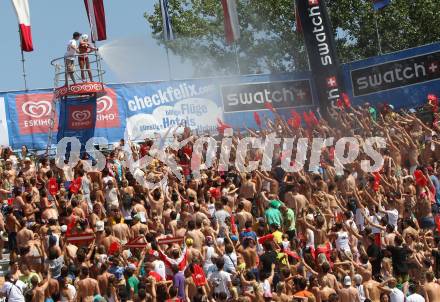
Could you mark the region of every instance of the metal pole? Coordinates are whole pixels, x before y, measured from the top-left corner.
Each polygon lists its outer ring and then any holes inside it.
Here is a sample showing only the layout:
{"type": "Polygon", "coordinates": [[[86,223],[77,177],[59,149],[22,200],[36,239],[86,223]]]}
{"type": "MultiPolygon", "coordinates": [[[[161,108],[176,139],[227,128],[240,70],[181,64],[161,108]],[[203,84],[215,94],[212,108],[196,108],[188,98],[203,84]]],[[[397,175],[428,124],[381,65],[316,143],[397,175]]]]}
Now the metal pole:
{"type": "Polygon", "coordinates": [[[374,13],[375,23],[377,39],[378,41],[378,45],[379,55],[382,55],[382,51],[381,40],[379,29],[378,20],[378,16],[376,14],[378,13],[374,13]]]}
{"type": "Polygon", "coordinates": [[[165,45],[166,51],[167,60],[168,68],[169,75],[169,79],[172,80],[171,64],[170,61],[169,50],[167,45],[165,45]]]}
{"type": "Polygon", "coordinates": [[[22,67],[23,75],[25,90],[26,91],[28,91],[27,81],[26,76],[25,59],[23,50],[22,45],[22,36],[20,26],[18,31],[19,33],[20,42],[21,56],[22,67]]]}
{"type": "Polygon", "coordinates": [[[239,58],[239,54],[236,40],[234,43],[234,48],[236,63],[237,67],[238,75],[241,75],[241,71],[239,58]]]}

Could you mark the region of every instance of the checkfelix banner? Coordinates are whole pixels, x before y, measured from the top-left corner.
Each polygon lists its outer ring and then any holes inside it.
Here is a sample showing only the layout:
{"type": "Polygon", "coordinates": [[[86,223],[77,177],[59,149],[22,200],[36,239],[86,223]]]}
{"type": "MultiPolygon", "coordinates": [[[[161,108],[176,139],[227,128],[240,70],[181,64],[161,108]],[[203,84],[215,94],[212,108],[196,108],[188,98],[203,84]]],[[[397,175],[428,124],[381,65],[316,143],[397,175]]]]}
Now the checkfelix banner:
{"type": "Polygon", "coordinates": [[[342,82],[339,72],[339,61],[335,44],[333,30],[324,0],[296,0],[297,9],[306,46],[310,63],[311,70],[314,78],[317,90],[320,106],[324,108],[328,106],[340,97],[341,87],[342,82]]]}

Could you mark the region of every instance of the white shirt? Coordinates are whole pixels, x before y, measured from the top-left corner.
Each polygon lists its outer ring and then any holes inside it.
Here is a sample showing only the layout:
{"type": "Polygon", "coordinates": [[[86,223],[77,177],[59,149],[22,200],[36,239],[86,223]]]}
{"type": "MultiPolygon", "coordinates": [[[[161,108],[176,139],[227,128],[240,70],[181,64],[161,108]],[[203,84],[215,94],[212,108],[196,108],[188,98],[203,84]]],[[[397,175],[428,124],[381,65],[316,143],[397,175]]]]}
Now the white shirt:
{"type": "MultiPolygon", "coordinates": [[[[67,284],[67,288],[69,292],[70,296],[70,297],[74,298],[76,295],[76,290],[74,286],[70,284],[67,284]]],[[[63,302],[67,302],[69,301],[67,296],[65,297],[61,292],[60,297],[60,301],[63,302]]]]}
{"type": "Polygon", "coordinates": [[[349,237],[347,232],[343,231],[339,231],[337,234],[336,242],[336,249],[346,251],[350,251],[349,237]]]}
{"type": "Polygon", "coordinates": [[[415,293],[411,295],[406,298],[406,302],[425,302],[425,301],[424,297],[416,293],[415,293]]]}
{"type": "Polygon", "coordinates": [[[424,298],[420,295],[416,293],[411,295],[410,294],[407,298],[406,296],[406,302],[425,302],[425,298],[424,298]]]}
{"type": "Polygon", "coordinates": [[[397,209],[393,209],[395,210],[388,210],[386,211],[388,218],[388,223],[396,228],[397,226],[398,219],[399,213],[397,209]]]}
{"type": "MultiPolygon", "coordinates": [[[[362,214],[362,210],[359,208],[356,209],[355,220],[357,225],[360,230],[362,231],[364,230],[365,220],[363,215],[362,214]]],[[[370,215],[368,208],[365,208],[365,214],[368,218],[370,215]]]]}
{"type": "Polygon", "coordinates": [[[358,290],[358,294],[360,302],[364,302],[366,299],[364,287],[364,285],[360,284],[362,285],[355,285],[356,289],[358,290]]]}
{"type": "Polygon", "coordinates": [[[307,238],[306,247],[310,247],[315,248],[314,239],[314,232],[310,229],[306,229],[307,238]]]}
{"type": "Polygon", "coordinates": [[[224,292],[226,293],[228,298],[231,296],[228,287],[228,283],[231,282],[230,274],[222,270],[223,271],[216,271],[212,273],[209,277],[209,281],[213,284],[214,288],[214,293],[218,294],[219,293],[224,292]]]}
{"type": "Polygon", "coordinates": [[[237,255],[233,252],[229,254],[224,253],[226,254],[223,255],[224,263],[224,270],[228,272],[235,273],[236,271],[237,259],[237,255]]]}
{"type": "Polygon", "coordinates": [[[166,270],[164,262],[160,260],[156,260],[152,262],[154,269],[155,272],[161,276],[163,280],[166,280],[166,270]]]}
{"type": "Polygon", "coordinates": [[[405,296],[403,292],[399,289],[397,288],[393,288],[392,290],[391,288],[390,298],[390,302],[404,302],[405,300],[405,296]]]}
{"type": "Polygon", "coordinates": [[[3,293],[7,298],[8,296],[8,302],[25,302],[24,294],[24,290],[26,287],[25,283],[19,280],[15,281],[15,285],[8,281],[4,283],[0,293],[3,293]]]}
{"type": "Polygon", "coordinates": [[[65,55],[65,57],[69,59],[73,59],[76,53],[76,49],[78,48],[78,42],[74,39],[73,39],[68,42],[67,49],[65,55]]]}

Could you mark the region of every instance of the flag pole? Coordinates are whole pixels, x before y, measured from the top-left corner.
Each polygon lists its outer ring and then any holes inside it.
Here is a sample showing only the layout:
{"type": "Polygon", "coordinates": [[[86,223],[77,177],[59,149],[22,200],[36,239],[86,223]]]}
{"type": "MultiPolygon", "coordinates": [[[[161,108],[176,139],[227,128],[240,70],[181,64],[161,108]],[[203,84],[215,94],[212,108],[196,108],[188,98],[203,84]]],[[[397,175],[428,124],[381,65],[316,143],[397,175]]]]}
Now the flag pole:
{"type": "Polygon", "coordinates": [[[18,29],[20,42],[21,55],[22,69],[25,89],[25,91],[28,91],[26,70],[25,65],[25,59],[23,50],[22,39],[22,35],[20,27],[19,26],[19,31],[18,29]]]}
{"type": "Polygon", "coordinates": [[[241,75],[241,70],[239,58],[239,54],[237,44],[238,44],[237,41],[234,41],[233,47],[234,47],[235,56],[237,69],[238,73],[238,75],[241,75]]]}
{"type": "Polygon", "coordinates": [[[375,11],[374,15],[376,31],[377,38],[378,44],[379,55],[382,55],[382,51],[381,40],[379,29],[378,20],[378,13],[376,12],[375,11]]]}
{"type": "Polygon", "coordinates": [[[166,53],[168,67],[169,79],[172,80],[173,76],[172,78],[171,65],[170,61],[169,50],[168,45],[165,45],[166,53]]]}

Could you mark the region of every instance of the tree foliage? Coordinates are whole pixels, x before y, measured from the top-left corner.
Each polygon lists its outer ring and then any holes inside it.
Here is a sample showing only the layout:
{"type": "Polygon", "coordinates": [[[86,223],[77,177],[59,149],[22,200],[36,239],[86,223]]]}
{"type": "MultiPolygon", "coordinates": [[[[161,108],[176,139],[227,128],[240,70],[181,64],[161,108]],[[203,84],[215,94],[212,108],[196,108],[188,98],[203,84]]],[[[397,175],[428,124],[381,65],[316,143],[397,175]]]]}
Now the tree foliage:
{"type": "MultiPolygon", "coordinates": [[[[162,20],[159,3],[155,5],[154,13],[144,15],[153,30],[153,34],[159,43],[164,44],[174,53],[186,60],[190,60],[196,68],[196,75],[237,73],[236,54],[240,67],[240,73],[245,74],[267,72],[278,72],[308,69],[307,57],[304,45],[302,34],[296,32],[294,0],[237,0],[241,37],[234,47],[226,45],[224,37],[223,16],[220,0],[169,0],[169,10],[176,40],[167,42],[163,41],[162,30],[162,20]]],[[[382,53],[387,53],[434,42],[440,39],[440,0],[392,0],[392,4],[378,12],[373,12],[372,0],[327,0],[341,63],[379,55],[377,33],[378,28],[381,38],[382,53]]]]}

